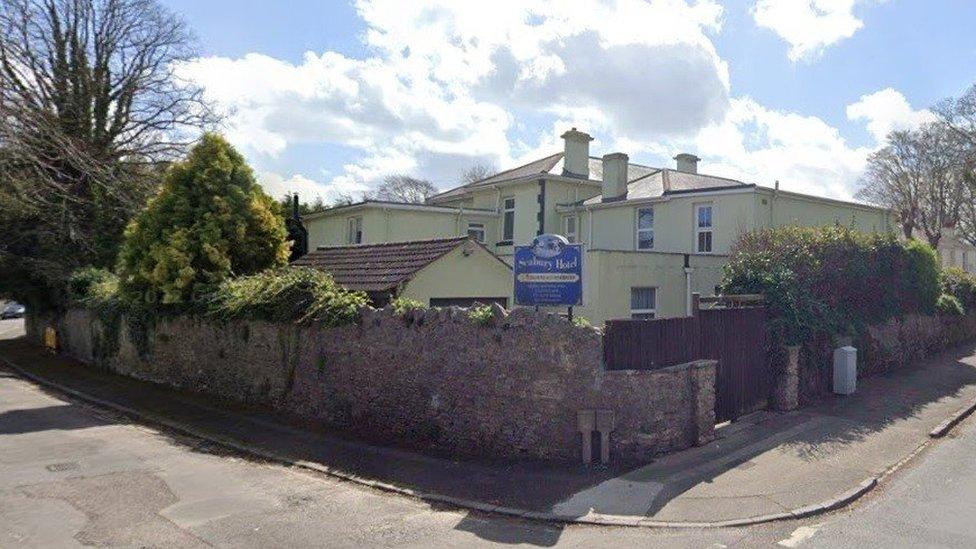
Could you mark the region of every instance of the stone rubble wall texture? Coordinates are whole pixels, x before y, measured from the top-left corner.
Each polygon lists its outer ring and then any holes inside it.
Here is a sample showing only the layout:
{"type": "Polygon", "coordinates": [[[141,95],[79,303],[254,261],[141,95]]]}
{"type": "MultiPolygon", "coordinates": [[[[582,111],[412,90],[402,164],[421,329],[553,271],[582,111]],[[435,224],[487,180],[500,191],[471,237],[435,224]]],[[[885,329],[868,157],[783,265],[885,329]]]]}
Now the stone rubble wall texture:
{"type": "Polygon", "coordinates": [[[833,352],[836,347],[849,343],[858,349],[858,378],[865,378],[908,367],[915,363],[959,345],[976,340],[976,316],[933,316],[909,315],[899,319],[893,319],[883,324],[868,326],[849,342],[838,341],[826,336],[817,337],[803,345],[800,354],[799,390],[801,403],[809,403],[831,393],[833,352]]]}
{"type": "Polygon", "coordinates": [[[486,326],[469,318],[466,310],[449,308],[412,311],[400,316],[389,309],[363,311],[360,323],[338,328],[276,324],[256,321],[219,322],[185,317],[159,320],[143,333],[124,320],[113,330],[84,310],[71,310],[56,321],[64,353],[123,375],[235,401],[275,408],[315,425],[325,425],[369,441],[406,447],[440,455],[578,461],[582,450],[576,412],[588,409],[611,409],[616,417],[611,442],[611,460],[628,463],[644,462],[661,453],[708,442],[714,433],[715,361],[700,361],[655,371],[607,371],[602,364],[602,337],[597,330],[575,326],[556,316],[521,309],[508,314],[497,310],[486,326]],[[109,343],[113,335],[119,339],[114,349],[109,343]]]}

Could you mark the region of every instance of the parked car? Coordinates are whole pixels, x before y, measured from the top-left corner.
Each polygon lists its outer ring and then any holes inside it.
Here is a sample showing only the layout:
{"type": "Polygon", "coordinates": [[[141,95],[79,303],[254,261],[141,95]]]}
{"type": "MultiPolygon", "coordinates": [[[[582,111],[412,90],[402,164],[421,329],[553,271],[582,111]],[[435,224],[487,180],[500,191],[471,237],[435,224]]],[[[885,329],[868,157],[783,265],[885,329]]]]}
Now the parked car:
{"type": "Polygon", "coordinates": [[[0,320],[10,319],[23,318],[25,314],[25,306],[18,303],[9,303],[0,313],[0,320]]]}

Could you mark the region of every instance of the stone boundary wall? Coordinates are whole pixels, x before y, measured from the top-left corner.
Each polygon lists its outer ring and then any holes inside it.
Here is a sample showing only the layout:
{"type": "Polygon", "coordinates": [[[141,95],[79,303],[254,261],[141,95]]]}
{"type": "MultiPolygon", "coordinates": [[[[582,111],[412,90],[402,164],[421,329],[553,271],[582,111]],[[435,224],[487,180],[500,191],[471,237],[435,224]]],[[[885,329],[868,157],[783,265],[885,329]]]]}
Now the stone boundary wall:
{"type": "Polygon", "coordinates": [[[939,354],[964,343],[976,341],[976,316],[935,316],[909,315],[899,319],[893,319],[883,324],[868,326],[853,338],[835,338],[824,335],[818,336],[802,345],[793,357],[796,362],[791,364],[788,349],[771,349],[770,359],[778,378],[774,384],[772,399],[777,409],[791,409],[817,400],[832,393],[833,350],[838,347],[850,344],[858,350],[858,378],[865,378],[908,367],[912,364],[939,354]]]}
{"type": "Polygon", "coordinates": [[[32,319],[35,325],[55,324],[62,351],[80,360],[134,378],[284,411],[311,424],[325,425],[368,441],[405,447],[440,455],[511,459],[526,458],[560,461],[579,461],[583,445],[576,414],[585,410],[611,410],[615,425],[609,441],[612,462],[642,463],[661,453],[701,444],[713,438],[715,361],[699,361],[654,371],[606,371],[602,364],[602,338],[598,330],[576,326],[559,317],[521,309],[506,314],[499,309],[486,325],[470,319],[466,310],[451,308],[414,311],[399,316],[390,309],[364,310],[358,323],[338,328],[246,321],[220,322],[186,317],[158,320],[153,327],[135,326],[123,319],[118,326],[107,326],[86,310],[71,310],[56,319],[32,319]]]}

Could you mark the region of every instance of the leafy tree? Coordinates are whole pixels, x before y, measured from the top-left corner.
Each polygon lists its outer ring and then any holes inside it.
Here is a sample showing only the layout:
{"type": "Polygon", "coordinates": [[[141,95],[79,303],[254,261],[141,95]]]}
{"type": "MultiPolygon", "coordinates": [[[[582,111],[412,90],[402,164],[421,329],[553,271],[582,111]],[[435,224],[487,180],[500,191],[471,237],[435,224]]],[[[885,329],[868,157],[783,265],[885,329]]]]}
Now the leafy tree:
{"type": "Polygon", "coordinates": [[[1,0],[0,5],[0,292],[37,306],[56,305],[64,299],[63,286],[69,272],[82,265],[110,266],[114,263],[121,234],[131,216],[155,190],[163,164],[185,151],[184,146],[215,118],[201,98],[202,90],[182,80],[173,72],[180,61],[192,57],[191,40],[182,20],[152,0],[1,0]]]}
{"type": "Polygon", "coordinates": [[[142,298],[167,304],[185,303],[201,296],[232,275],[249,275],[267,268],[285,264],[290,250],[281,220],[280,205],[261,190],[243,157],[222,138],[213,134],[206,134],[200,143],[192,149],[186,161],[174,164],[167,172],[160,192],[126,229],[124,242],[120,253],[119,274],[123,292],[128,298],[142,298]]]}
{"type": "MultiPolygon", "coordinates": [[[[317,196],[312,202],[299,201],[298,206],[299,214],[303,216],[309,214],[318,212],[327,209],[328,207],[321,196],[317,196]]],[[[282,213],[285,218],[291,217],[293,208],[293,196],[286,194],[279,201],[282,209],[282,213]]]]}

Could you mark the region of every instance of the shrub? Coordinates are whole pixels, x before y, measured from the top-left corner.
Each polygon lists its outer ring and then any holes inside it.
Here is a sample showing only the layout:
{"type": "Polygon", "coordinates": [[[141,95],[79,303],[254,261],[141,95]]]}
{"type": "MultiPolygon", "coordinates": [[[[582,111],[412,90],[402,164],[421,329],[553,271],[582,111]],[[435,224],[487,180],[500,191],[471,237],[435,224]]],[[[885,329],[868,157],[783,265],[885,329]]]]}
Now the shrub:
{"type": "MultiPolygon", "coordinates": [[[[940,271],[937,253],[927,244],[918,240],[909,240],[904,246],[907,259],[907,265],[903,272],[904,291],[907,296],[916,298],[917,302],[908,307],[924,314],[932,314],[935,310],[936,303],[941,294],[940,281],[940,271]]],[[[911,310],[907,312],[915,312],[911,310]]]]}
{"type": "Polygon", "coordinates": [[[206,134],[184,162],[176,163],[168,169],[160,192],[128,226],[119,258],[119,272],[123,291],[131,298],[166,304],[185,303],[208,292],[233,275],[250,275],[271,267],[285,265],[289,249],[277,202],[262,192],[244,158],[219,136],[206,134]]]}
{"type": "Polygon", "coordinates": [[[210,316],[227,319],[251,319],[273,321],[319,322],[329,326],[339,326],[353,322],[358,316],[359,310],[367,305],[368,299],[364,293],[349,291],[336,284],[330,275],[320,270],[304,267],[285,267],[224,281],[210,296],[208,310],[210,316]]]}
{"type": "Polygon", "coordinates": [[[950,316],[963,316],[965,311],[959,300],[954,296],[947,294],[941,294],[938,298],[936,303],[935,310],[939,315],[950,316]]]}
{"type": "Polygon", "coordinates": [[[404,315],[412,311],[425,308],[425,306],[419,301],[404,297],[398,297],[391,302],[391,304],[395,313],[398,315],[404,315]]]}
{"type": "Polygon", "coordinates": [[[119,285],[118,278],[108,270],[91,267],[76,270],[69,276],[67,284],[68,290],[69,304],[78,306],[95,307],[101,304],[118,301],[119,297],[119,285]]]}
{"type": "Polygon", "coordinates": [[[735,243],[729,262],[725,268],[722,292],[727,293],[757,293],[765,295],[770,315],[770,328],[790,344],[801,343],[820,333],[835,335],[851,334],[865,324],[879,322],[909,313],[932,314],[939,292],[938,264],[934,252],[922,242],[899,243],[891,234],[863,234],[838,225],[815,228],[787,227],[762,230],[745,234],[735,243]]]}
{"type": "Polygon", "coordinates": [[[941,274],[941,289],[942,293],[954,296],[961,304],[966,312],[976,311],[976,277],[968,273],[957,267],[950,267],[944,269],[941,274]]]}
{"type": "Polygon", "coordinates": [[[468,314],[469,318],[481,325],[486,326],[490,324],[494,316],[491,305],[477,305],[469,309],[468,314]]]}

